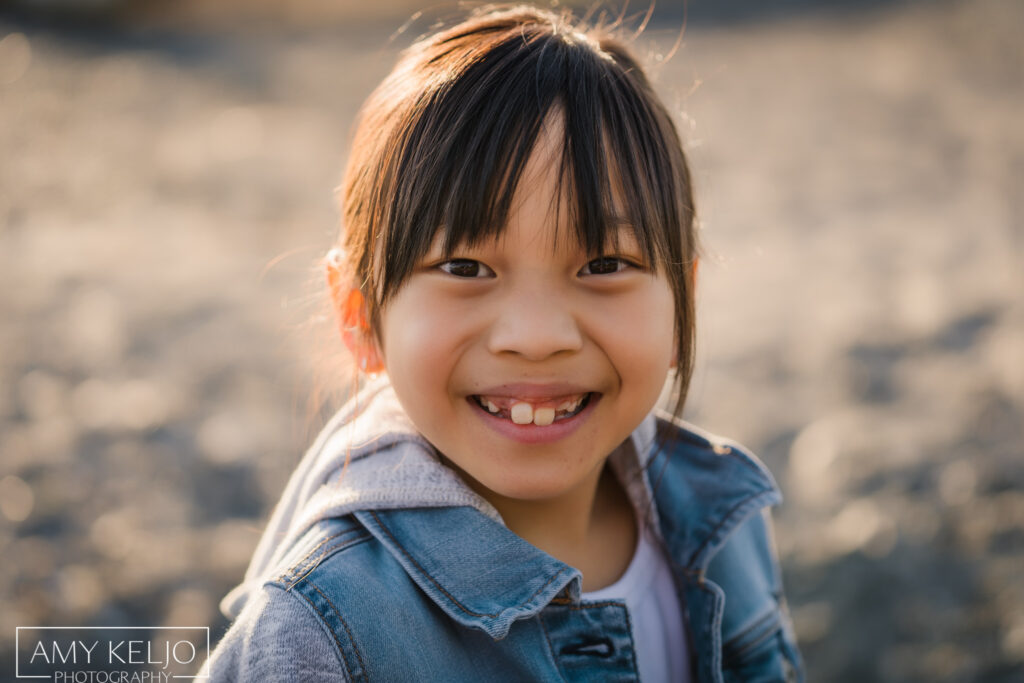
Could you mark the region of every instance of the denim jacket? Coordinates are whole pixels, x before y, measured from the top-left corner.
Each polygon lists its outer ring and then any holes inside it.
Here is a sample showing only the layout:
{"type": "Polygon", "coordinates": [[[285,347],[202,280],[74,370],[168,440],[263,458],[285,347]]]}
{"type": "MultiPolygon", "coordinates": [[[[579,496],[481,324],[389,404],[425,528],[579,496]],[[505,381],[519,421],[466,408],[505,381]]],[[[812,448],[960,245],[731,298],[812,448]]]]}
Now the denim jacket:
{"type": "MultiPolygon", "coordinates": [[[[323,432],[288,485],[242,585],[226,598],[221,608],[236,619],[208,661],[213,681],[637,681],[638,677],[628,611],[621,601],[581,601],[581,574],[507,530],[497,513],[437,460],[407,421],[386,385],[365,393],[363,408],[344,410],[323,432]]],[[[685,610],[694,681],[702,683],[742,681],[803,681],[803,670],[785,603],[766,508],[780,501],[779,490],[762,464],[735,444],[721,441],[667,416],[652,414],[609,460],[631,500],[662,541],[685,610]]]]}

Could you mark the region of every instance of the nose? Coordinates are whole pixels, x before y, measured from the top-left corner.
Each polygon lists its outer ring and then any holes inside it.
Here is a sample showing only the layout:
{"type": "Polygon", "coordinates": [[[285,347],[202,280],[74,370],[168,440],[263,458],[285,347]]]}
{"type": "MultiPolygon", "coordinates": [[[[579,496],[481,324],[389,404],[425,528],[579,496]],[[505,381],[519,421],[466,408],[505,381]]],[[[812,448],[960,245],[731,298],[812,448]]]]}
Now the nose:
{"type": "Polygon", "coordinates": [[[583,347],[583,335],[574,312],[565,297],[537,286],[533,286],[509,293],[500,303],[488,338],[488,348],[494,354],[513,353],[526,359],[538,361],[562,352],[577,352],[583,347]]]}

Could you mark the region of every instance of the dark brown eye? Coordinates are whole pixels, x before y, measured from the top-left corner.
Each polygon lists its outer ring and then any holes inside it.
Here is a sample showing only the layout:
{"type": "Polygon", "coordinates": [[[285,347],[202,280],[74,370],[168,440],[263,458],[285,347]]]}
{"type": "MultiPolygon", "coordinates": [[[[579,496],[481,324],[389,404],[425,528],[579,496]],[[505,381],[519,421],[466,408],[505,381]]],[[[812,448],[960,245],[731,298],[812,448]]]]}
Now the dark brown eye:
{"type": "Polygon", "coordinates": [[[620,258],[614,257],[602,257],[594,259],[587,263],[581,271],[581,274],[588,275],[606,275],[615,273],[625,268],[628,264],[620,258]]]}
{"type": "Polygon", "coordinates": [[[442,263],[438,266],[442,271],[459,278],[469,278],[488,277],[493,275],[492,271],[486,266],[477,261],[469,259],[453,259],[442,263]]]}

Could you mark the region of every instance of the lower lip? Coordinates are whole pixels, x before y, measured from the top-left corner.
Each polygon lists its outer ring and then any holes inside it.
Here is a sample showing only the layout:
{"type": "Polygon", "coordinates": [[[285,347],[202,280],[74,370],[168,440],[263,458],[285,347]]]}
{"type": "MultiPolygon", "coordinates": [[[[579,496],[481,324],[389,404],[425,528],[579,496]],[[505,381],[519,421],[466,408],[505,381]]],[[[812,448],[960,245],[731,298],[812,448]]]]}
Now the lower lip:
{"type": "Polygon", "coordinates": [[[472,397],[467,397],[470,407],[483,421],[486,425],[500,434],[510,439],[521,443],[532,444],[538,444],[554,442],[566,437],[580,427],[590,416],[601,398],[601,394],[593,393],[587,405],[582,411],[570,418],[560,420],[544,426],[539,426],[531,423],[523,425],[517,424],[509,420],[495,416],[487,412],[476,403],[472,397]]]}

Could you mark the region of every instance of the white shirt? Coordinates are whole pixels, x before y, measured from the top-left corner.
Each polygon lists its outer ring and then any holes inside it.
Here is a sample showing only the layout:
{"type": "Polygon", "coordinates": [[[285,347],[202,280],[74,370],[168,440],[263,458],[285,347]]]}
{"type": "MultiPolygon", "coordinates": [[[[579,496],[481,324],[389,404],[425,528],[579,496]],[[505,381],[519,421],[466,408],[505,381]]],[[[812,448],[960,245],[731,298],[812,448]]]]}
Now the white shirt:
{"type": "Polygon", "coordinates": [[[640,680],[644,683],[690,683],[690,662],[681,601],[676,591],[668,563],[662,552],[654,543],[650,531],[642,530],[638,535],[637,547],[629,566],[620,579],[611,585],[596,591],[584,592],[581,597],[587,601],[607,600],[611,599],[624,601],[629,614],[640,680]]]}

